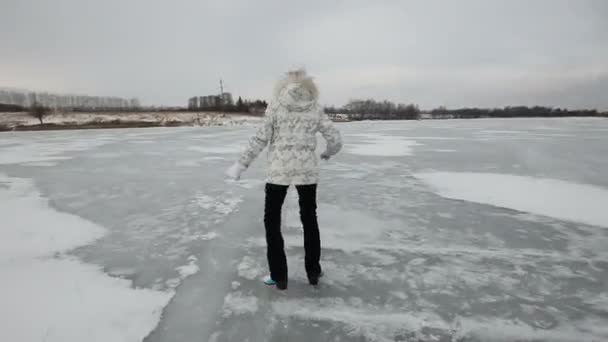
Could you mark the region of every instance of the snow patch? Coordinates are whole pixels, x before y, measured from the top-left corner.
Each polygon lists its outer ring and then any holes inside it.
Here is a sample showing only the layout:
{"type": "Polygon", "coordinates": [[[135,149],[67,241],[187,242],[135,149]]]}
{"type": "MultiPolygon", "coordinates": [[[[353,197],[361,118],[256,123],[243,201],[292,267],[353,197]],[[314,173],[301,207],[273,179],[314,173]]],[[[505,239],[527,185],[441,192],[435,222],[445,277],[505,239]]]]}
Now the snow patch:
{"type": "Polygon", "coordinates": [[[0,321],[4,322],[0,333],[0,341],[86,341],[92,338],[101,341],[141,341],[156,325],[160,318],[161,312],[172,296],[173,292],[160,292],[147,289],[133,289],[130,280],[106,276],[99,266],[85,264],[74,258],[60,255],[69,250],[92,242],[104,234],[104,229],[78,217],[55,211],[48,206],[47,200],[42,198],[29,180],[0,176],[0,216],[2,220],[0,227],[0,271],[2,278],[0,285],[0,321]]]}
{"type": "Polygon", "coordinates": [[[185,279],[187,277],[195,274],[199,272],[199,266],[195,263],[198,259],[194,256],[190,256],[188,259],[188,264],[177,267],[176,269],[180,275],[181,279],[185,279]]]}
{"type": "Polygon", "coordinates": [[[89,244],[104,235],[105,229],[75,216],[55,211],[49,208],[47,200],[42,198],[28,179],[11,178],[0,175],[0,184],[8,185],[8,189],[0,188],[0,216],[3,222],[0,228],[1,237],[0,242],[0,260],[6,261],[19,260],[27,258],[48,257],[57,252],[63,252],[81,245],[89,244]]]}
{"type": "Polygon", "coordinates": [[[415,177],[423,181],[436,191],[442,197],[492,205],[546,216],[569,221],[579,222],[591,225],[608,227],[608,212],[605,206],[608,201],[608,189],[597,186],[576,183],[553,179],[539,178],[502,174],[482,173],[434,172],[416,174],[415,177]]]}

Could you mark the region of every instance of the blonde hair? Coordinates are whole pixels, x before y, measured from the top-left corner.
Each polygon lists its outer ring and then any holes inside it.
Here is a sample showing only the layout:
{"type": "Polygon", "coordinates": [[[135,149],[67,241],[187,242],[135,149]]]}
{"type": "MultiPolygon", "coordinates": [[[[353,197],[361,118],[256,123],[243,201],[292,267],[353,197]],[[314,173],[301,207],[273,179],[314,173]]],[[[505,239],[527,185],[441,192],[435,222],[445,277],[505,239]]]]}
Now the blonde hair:
{"type": "Polygon", "coordinates": [[[312,77],[308,76],[306,70],[303,68],[300,68],[291,70],[285,73],[284,77],[277,82],[274,89],[274,98],[276,99],[285,87],[290,84],[298,84],[305,89],[310,93],[314,101],[318,100],[319,92],[317,87],[312,77]]]}

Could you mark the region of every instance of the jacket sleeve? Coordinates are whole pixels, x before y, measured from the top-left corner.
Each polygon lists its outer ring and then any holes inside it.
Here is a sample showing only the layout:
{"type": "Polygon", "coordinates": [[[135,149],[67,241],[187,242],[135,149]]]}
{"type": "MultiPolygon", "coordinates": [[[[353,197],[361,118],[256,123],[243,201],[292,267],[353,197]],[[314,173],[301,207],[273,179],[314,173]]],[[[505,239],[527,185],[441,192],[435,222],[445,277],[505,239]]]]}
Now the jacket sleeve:
{"type": "Polygon", "coordinates": [[[265,115],[262,126],[258,129],[255,135],[251,138],[247,147],[240,157],[238,162],[247,169],[251,164],[258,156],[268,144],[272,138],[274,129],[274,111],[270,110],[270,106],[265,115]]]}
{"type": "Polygon", "coordinates": [[[324,153],[325,155],[332,156],[336,155],[342,148],[342,140],[341,135],[339,131],[334,125],[327,115],[321,109],[320,115],[321,117],[319,125],[319,131],[327,143],[327,147],[324,153]]]}

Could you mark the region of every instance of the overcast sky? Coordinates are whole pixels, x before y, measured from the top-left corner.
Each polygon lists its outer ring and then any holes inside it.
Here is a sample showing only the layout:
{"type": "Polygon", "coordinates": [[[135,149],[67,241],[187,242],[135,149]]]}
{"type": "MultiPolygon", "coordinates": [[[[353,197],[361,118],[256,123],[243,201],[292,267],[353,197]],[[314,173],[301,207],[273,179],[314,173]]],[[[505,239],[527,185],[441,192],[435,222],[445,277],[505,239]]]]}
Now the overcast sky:
{"type": "Polygon", "coordinates": [[[535,105],[608,108],[608,1],[554,0],[388,1],[318,0],[301,1],[107,0],[0,0],[0,86],[95,95],[138,97],[146,105],[186,105],[187,97],[217,93],[220,76],[235,96],[270,98],[274,81],[289,67],[303,65],[318,80],[322,103],[340,105],[352,98],[373,98],[420,104],[421,108],[474,106],[535,105]]]}

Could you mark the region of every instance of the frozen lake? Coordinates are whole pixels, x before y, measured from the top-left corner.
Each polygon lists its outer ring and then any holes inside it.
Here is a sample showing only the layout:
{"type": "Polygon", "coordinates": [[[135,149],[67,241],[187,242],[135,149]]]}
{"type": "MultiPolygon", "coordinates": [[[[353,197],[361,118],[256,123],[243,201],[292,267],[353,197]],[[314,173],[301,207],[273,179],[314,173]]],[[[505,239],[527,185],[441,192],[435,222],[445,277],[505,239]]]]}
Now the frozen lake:
{"type": "Polygon", "coordinates": [[[264,154],[238,183],[224,181],[223,174],[255,129],[249,127],[174,128],[8,133],[0,134],[0,298],[0,340],[9,341],[290,341],[608,341],[608,119],[511,119],[340,123],[346,149],[323,166],[319,197],[319,217],[323,249],[322,264],[326,274],[318,288],[308,286],[304,270],[302,240],[295,193],[289,195],[284,210],[284,231],[290,270],[289,289],[283,293],[263,285],[260,279],[266,275],[264,231],[262,220],[265,158],[264,154]]]}

